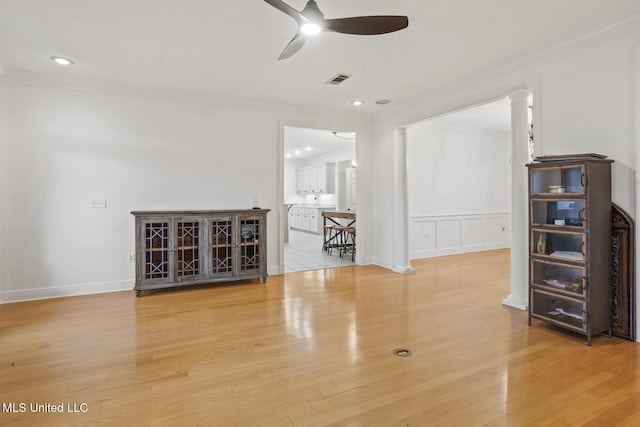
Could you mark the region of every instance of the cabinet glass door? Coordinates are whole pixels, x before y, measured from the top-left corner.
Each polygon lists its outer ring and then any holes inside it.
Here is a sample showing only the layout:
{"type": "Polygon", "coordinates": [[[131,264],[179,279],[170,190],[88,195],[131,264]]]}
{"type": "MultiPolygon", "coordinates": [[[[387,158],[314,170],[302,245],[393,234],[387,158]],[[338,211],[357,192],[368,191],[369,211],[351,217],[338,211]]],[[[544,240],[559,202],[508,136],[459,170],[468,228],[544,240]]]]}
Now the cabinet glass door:
{"type": "Polygon", "coordinates": [[[239,262],[239,274],[251,274],[260,270],[261,244],[259,240],[261,224],[259,217],[239,217],[239,249],[240,253],[239,262]]]}
{"type": "Polygon", "coordinates": [[[586,326],[585,318],[586,308],[584,300],[578,300],[556,294],[544,292],[536,289],[532,289],[531,299],[532,309],[532,314],[536,317],[543,318],[584,333],[586,326]]]}
{"type": "Polygon", "coordinates": [[[532,279],[533,285],[539,286],[545,288],[555,291],[559,291],[578,296],[586,296],[586,271],[585,267],[576,266],[541,260],[534,258],[531,262],[532,279]]]}
{"type": "Polygon", "coordinates": [[[170,278],[170,263],[169,259],[170,255],[169,239],[170,235],[170,223],[161,221],[144,222],[142,226],[144,235],[144,281],[165,280],[170,278]]]}
{"type": "Polygon", "coordinates": [[[209,238],[210,250],[210,262],[213,276],[220,277],[227,277],[233,275],[233,253],[234,249],[233,228],[233,219],[229,217],[227,218],[212,219],[209,226],[210,234],[209,238]]]}
{"type": "Polygon", "coordinates": [[[201,256],[199,252],[201,225],[201,220],[189,220],[191,221],[175,220],[175,231],[176,235],[174,252],[176,265],[175,271],[176,281],[190,280],[195,278],[201,274],[201,256]]]}
{"type": "Polygon", "coordinates": [[[585,233],[540,230],[536,229],[532,229],[531,234],[531,255],[544,256],[561,260],[566,260],[584,263],[585,259],[584,253],[585,249],[585,233]]]}
{"type": "Polygon", "coordinates": [[[583,200],[555,199],[531,199],[530,214],[531,224],[535,226],[548,225],[563,227],[572,227],[585,228],[585,204],[583,200]]]}
{"type": "Polygon", "coordinates": [[[531,188],[532,194],[544,194],[548,195],[559,194],[585,195],[584,168],[583,164],[576,166],[568,166],[548,168],[534,168],[530,170],[531,188]]]}

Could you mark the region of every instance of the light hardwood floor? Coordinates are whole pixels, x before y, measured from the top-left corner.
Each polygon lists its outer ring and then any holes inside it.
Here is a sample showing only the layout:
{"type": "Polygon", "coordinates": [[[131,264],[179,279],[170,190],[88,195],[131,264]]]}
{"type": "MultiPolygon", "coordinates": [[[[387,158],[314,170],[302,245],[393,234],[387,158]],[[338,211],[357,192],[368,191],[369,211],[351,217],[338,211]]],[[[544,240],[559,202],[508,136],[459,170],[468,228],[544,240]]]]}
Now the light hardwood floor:
{"type": "Polygon", "coordinates": [[[640,354],[636,343],[599,335],[589,348],[584,338],[534,322],[529,328],[525,312],[500,305],[509,292],[509,252],[502,250],[414,261],[415,274],[399,275],[371,265],[270,276],[266,285],[253,281],[144,294],[136,300],[133,291],[11,304],[0,306],[0,425],[85,426],[89,425],[210,426],[580,426],[640,425],[640,354]],[[31,412],[31,404],[60,405],[87,412],[64,413],[31,412]],[[411,350],[412,357],[398,357],[392,353],[397,347],[411,350]],[[7,412],[12,402],[18,412],[24,402],[26,413],[7,412]]]}

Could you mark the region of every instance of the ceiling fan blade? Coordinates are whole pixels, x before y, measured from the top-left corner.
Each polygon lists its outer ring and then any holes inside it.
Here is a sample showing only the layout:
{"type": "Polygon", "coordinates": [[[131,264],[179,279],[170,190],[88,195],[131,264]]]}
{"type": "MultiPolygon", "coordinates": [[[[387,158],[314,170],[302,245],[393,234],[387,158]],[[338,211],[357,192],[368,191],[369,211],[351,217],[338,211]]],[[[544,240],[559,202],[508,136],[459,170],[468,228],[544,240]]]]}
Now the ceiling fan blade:
{"type": "Polygon", "coordinates": [[[277,9],[292,17],[299,24],[302,22],[303,18],[299,11],[298,11],[281,0],[263,0],[267,3],[271,5],[277,9]]]}
{"type": "Polygon", "coordinates": [[[291,56],[300,50],[306,41],[307,38],[306,35],[301,32],[298,32],[285,48],[278,59],[279,60],[287,58],[291,56]]]}
{"type": "Polygon", "coordinates": [[[375,35],[388,33],[404,29],[408,27],[408,16],[363,16],[361,17],[355,17],[336,19],[324,19],[324,29],[340,33],[359,35],[375,35]]]}

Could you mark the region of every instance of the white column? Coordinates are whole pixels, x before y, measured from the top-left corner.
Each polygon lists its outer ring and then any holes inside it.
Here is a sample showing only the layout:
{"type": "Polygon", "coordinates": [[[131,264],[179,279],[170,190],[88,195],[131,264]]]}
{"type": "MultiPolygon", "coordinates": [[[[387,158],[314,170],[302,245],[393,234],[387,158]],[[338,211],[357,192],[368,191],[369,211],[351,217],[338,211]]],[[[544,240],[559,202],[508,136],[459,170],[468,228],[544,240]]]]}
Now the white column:
{"type": "Polygon", "coordinates": [[[404,126],[396,129],[396,133],[393,143],[393,164],[394,168],[393,177],[394,199],[394,212],[393,216],[394,232],[393,271],[402,274],[415,272],[415,270],[411,267],[409,257],[409,223],[407,173],[407,128],[404,126]]]}
{"type": "Polygon", "coordinates": [[[511,178],[512,182],[511,197],[511,294],[503,300],[503,304],[509,306],[525,310],[528,304],[528,181],[526,165],[529,161],[528,154],[528,97],[531,93],[523,88],[510,94],[511,106],[511,178]]]}

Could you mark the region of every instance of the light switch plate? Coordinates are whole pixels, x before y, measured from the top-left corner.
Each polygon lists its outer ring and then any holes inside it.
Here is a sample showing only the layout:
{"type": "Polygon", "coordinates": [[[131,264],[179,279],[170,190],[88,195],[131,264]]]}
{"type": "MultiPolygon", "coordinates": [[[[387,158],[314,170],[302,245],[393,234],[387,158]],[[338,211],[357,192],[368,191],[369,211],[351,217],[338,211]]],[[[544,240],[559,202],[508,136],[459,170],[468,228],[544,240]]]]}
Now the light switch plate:
{"type": "Polygon", "coordinates": [[[90,208],[95,209],[106,209],[107,205],[107,199],[105,198],[95,198],[90,200],[90,208]]]}

